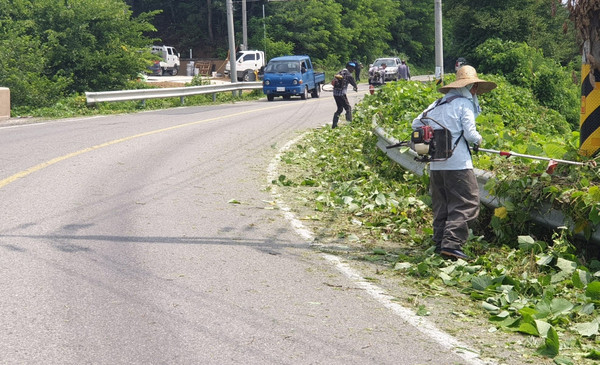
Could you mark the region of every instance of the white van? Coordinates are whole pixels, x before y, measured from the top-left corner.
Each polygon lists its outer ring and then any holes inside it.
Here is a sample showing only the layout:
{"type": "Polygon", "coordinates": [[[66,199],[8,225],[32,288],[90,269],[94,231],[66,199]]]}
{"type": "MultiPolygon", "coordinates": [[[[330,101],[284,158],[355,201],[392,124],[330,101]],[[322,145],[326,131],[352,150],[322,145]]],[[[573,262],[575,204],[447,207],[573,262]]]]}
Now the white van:
{"type": "Polygon", "coordinates": [[[177,75],[180,67],[180,56],[174,47],[162,45],[163,46],[152,46],[151,52],[161,57],[161,59],[155,62],[150,68],[153,74],[158,75],[164,75],[165,73],[169,73],[173,76],[177,75]]]}
{"type": "MultiPolygon", "coordinates": [[[[250,81],[255,80],[254,75],[255,71],[259,71],[263,67],[265,66],[265,57],[263,51],[253,50],[248,50],[244,51],[240,51],[236,53],[236,63],[237,81],[250,81]]],[[[228,61],[225,66],[225,75],[230,75],[230,64],[228,61]]]]}

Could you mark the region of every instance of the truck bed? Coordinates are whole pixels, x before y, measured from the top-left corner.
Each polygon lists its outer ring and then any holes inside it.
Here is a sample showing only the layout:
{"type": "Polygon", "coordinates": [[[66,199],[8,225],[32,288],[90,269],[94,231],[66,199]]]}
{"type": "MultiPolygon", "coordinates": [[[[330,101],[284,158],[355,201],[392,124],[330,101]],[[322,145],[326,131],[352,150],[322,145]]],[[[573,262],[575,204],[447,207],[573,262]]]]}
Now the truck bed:
{"type": "Polygon", "coordinates": [[[325,81],[325,73],[323,72],[315,72],[314,75],[315,83],[324,83],[325,81]]]}

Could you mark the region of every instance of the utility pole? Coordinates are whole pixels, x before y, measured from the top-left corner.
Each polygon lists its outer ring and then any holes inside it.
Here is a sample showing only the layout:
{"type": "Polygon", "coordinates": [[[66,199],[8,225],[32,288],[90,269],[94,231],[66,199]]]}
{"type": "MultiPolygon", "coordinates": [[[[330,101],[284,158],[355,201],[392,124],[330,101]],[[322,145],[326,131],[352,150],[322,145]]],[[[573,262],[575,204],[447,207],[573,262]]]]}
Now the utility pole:
{"type": "Polygon", "coordinates": [[[434,0],[434,6],[435,28],[435,78],[443,82],[443,42],[442,19],[442,0],[434,0]]]}
{"type": "Polygon", "coordinates": [[[266,29],[265,10],[265,6],[263,3],[262,7],[263,23],[264,41],[264,46],[265,62],[268,58],[267,57],[267,42],[266,29]]]}
{"type": "Polygon", "coordinates": [[[247,15],[246,4],[246,0],[242,0],[242,17],[243,37],[242,36],[243,45],[242,50],[247,50],[248,45],[247,32],[247,15]]]}
{"type": "Polygon", "coordinates": [[[230,69],[230,75],[232,83],[237,82],[237,75],[236,62],[235,55],[236,57],[235,46],[234,21],[233,20],[233,5],[232,0],[226,0],[227,16],[228,33],[229,47],[230,69]]]}

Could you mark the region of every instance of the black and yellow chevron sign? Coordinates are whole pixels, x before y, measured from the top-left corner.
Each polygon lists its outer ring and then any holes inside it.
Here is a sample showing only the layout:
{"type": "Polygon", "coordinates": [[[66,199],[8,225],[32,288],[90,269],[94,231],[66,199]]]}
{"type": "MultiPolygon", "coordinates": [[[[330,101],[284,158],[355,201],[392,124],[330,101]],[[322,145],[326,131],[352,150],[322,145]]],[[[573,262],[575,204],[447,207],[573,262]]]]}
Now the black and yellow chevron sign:
{"type": "Polygon", "coordinates": [[[581,107],[580,126],[580,145],[579,154],[586,156],[594,156],[600,147],[600,73],[597,69],[594,73],[595,79],[595,86],[590,80],[590,75],[591,69],[590,65],[584,63],[582,66],[581,107]]]}

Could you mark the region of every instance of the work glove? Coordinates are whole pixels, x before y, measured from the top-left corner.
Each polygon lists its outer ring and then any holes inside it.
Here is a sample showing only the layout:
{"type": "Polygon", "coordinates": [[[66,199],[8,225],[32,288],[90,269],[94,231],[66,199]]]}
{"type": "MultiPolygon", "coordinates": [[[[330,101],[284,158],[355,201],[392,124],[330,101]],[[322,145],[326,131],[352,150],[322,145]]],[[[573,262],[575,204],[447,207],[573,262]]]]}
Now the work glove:
{"type": "Polygon", "coordinates": [[[476,155],[479,151],[479,147],[481,146],[477,143],[476,142],[473,146],[473,151],[476,155]]]}
{"type": "Polygon", "coordinates": [[[359,90],[357,89],[359,88],[355,87],[352,89],[356,92],[359,90]]]}

